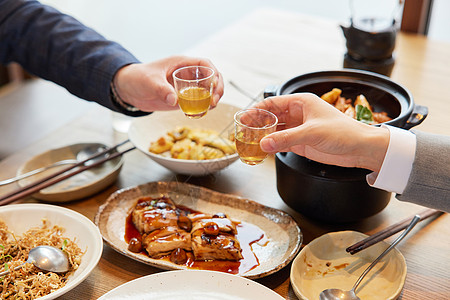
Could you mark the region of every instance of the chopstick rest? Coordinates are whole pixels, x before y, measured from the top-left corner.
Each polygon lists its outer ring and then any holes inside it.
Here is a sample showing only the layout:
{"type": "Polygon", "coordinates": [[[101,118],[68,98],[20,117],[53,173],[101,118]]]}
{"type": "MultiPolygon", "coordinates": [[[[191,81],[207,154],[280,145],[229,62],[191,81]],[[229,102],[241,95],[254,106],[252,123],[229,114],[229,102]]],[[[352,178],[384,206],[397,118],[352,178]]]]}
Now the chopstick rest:
{"type": "Polygon", "coordinates": [[[132,150],[137,149],[134,146],[126,150],[113,153],[113,154],[106,156],[102,159],[99,160],[94,163],[85,165],[85,163],[95,158],[102,156],[111,152],[115,150],[119,147],[130,141],[126,140],[112,147],[106,149],[98,153],[93,155],[78,163],[67,167],[53,174],[43,178],[35,182],[11,192],[11,193],[5,195],[0,198],[0,206],[5,205],[30,195],[40,190],[64,180],[89,169],[96,167],[102,164],[107,161],[111,160],[128,152],[132,150]],[[71,172],[67,172],[77,167],[81,167],[71,172]]]}
{"type": "MultiPolygon", "coordinates": [[[[346,252],[348,252],[353,255],[393,235],[406,228],[411,221],[414,217],[415,216],[405,219],[386,228],[358,242],[346,248],[346,252]]],[[[432,209],[427,209],[417,215],[420,217],[420,221],[424,220],[432,216],[438,216],[444,212],[432,209]]]]}

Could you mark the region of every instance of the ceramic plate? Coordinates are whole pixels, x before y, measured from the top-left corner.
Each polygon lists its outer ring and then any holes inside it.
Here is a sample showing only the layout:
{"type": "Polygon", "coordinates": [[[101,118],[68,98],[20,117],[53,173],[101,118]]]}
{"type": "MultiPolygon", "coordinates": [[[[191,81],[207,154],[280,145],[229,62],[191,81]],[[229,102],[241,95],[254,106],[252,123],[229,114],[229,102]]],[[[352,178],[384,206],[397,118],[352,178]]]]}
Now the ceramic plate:
{"type": "MultiPolygon", "coordinates": [[[[310,300],[319,299],[320,292],[328,288],[339,288],[345,290],[350,290],[364,270],[390,245],[385,242],[381,242],[353,255],[346,252],[346,248],[367,237],[365,234],[353,231],[344,231],[326,234],[314,240],[303,248],[292,264],[290,279],[295,293],[299,299],[310,300]]],[[[405,259],[399,251],[394,248],[367,274],[356,291],[358,298],[370,300],[376,300],[397,299],[401,292],[405,281],[407,270],[405,259]]]]}
{"type": "Polygon", "coordinates": [[[75,239],[77,244],[85,253],[82,258],[80,266],[69,278],[66,285],[50,294],[38,299],[45,300],[54,299],[64,294],[78,285],[88,276],[95,267],[99,261],[103,250],[103,243],[102,238],[98,229],[93,222],[84,216],[72,210],[49,204],[16,204],[12,205],[0,207],[0,219],[3,220],[10,230],[19,235],[26,231],[32,227],[41,227],[43,218],[47,219],[50,225],[57,225],[65,228],[64,235],[71,239],[75,239]]]}
{"type": "MultiPolygon", "coordinates": [[[[118,157],[104,163],[100,166],[87,170],[60,182],[44,189],[33,195],[33,197],[51,202],[65,202],[84,198],[94,194],[102,190],[113,183],[117,178],[123,163],[122,157],[118,157]]],[[[84,147],[90,145],[106,146],[102,144],[92,143],[80,143],[47,151],[32,158],[18,169],[17,176],[39,168],[50,165],[55,162],[68,159],[76,159],[76,154],[84,147]]],[[[19,181],[19,186],[25,186],[54,173],[62,168],[66,168],[68,165],[53,168],[19,181]]]]}
{"type": "Polygon", "coordinates": [[[266,287],[254,281],[241,277],[219,272],[200,270],[169,271],[142,277],[124,284],[116,288],[99,298],[98,300],[146,299],[159,300],[202,300],[206,299],[227,300],[251,300],[255,299],[274,300],[284,299],[280,295],[266,287]]]}
{"type": "Polygon", "coordinates": [[[136,118],[131,125],[128,135],[131,142],[142,152],[159,164],[176,173],[188,175],[201,176],[216,172],[228,166],[232,163],[238,160],[238,154],[233,154],[218,159],[202,160],[194,160],[176,159],[156,154],[149,152],[150,144],[174,129],[179,126],[187,126],[191,128],[199,128],[215,130],[224,138],[228,138],[230,134],[234,134],[234,123],[233,118],[235,113],[240,108],[224,103],[220,103],[215,109],[211,110],[203,117],[195,120],[187,118],[180,110],[170,111],[159,111],[144,117],[136,118]]]}
{"type": "Polygon", "coordinates": [[[127,251],[127,244],[124,239],[126,219],[139,197],[144,196],[158,197],[163,194],[168,196],[177,204],[199,211],[212,214],[220,212],[224,213],[236,221],[243,221],[255,225],[264,231],[268,242],[263,245],[253,244],[253,251],[260,262],[257,267],[241,275],[251,279],[263,277],[278,271],[289,263],[300,249],[302,234],[295,220],[286,213],[237,196],[216,192],[205,188],[185,183],[171,182],[151,182],[146,184],[118,191],[110,196],[107,200],[99,209],[95,218],[95,222],[98,226],[106,242],[118,252],[138,261],[163,269],[186,269],[187,267],[175,264],[167,260],[153,259],[144,254],[127,251]]]}

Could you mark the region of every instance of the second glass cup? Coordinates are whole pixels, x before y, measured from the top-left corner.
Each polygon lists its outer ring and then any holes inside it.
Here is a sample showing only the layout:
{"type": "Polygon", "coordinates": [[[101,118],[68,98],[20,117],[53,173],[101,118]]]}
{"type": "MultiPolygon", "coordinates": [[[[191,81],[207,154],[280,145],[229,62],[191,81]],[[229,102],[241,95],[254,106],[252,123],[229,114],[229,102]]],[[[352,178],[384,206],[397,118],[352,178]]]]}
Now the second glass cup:
{"type": "Polygon", "coordinates": [[[215,71],[209,67],[199,66],[189,66],[178,69],[173,73],[174,85],[178,98],[178,104],[187,117],[194,119],[200,118],[206,114],[211,104],[214,84],[215,71]]]}
{"type": "Polygon", "coordinates": [[[243,162],[249,165],[255,165],[264,161],[268,154],[260,148],[260,140],[265,136],[275,131],[278,123],[278,118],[272,113],[266,110],[253,108],[238,111],[234,116],[235,126],[235,139],[237,152],[243,162]]]}

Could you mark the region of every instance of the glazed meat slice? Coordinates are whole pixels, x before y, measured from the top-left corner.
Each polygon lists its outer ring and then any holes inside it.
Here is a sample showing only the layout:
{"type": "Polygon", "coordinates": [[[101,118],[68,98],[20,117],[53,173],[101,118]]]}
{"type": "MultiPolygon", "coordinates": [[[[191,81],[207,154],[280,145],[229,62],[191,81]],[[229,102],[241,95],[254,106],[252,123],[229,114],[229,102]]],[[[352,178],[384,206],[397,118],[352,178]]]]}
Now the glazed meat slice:
{"type": "Polygon", "coordinates": [[[148,233],[161,228],[169,226],[177,226],[177,222],[178,218],[177,214],[175,210],[157,209],[152,209],[150,210],[134,210],[132,216],[132,220],[135,226],[141,234],[148,233]]]}
{"type": "Polygon", "coordinates": [[[179,248],[184,250],[191,251],[191,237],[190,233],[183,230],[174,226],[170,226],[159,229],[153,231],[147,234],[143,235],[142,242],[144,246],[150,257],[157,258],[170,254],[174,250],[179,248]]]}
{"type": "Polygon", "coordinates": [[[239,242],[235,236],[230,234],[220,232],[216,235],[211,235],[205,233],[204,229],[199,229],[192,233],[192,249],[194,256],[196,260],[228,260],[237,261],[242,259],[241,249],[239,242]]]}
{"type": "Polygon", "coordinates": [[[224,215],[218,215],[210,216],[202,214],[194,215],[196,214],[190,214],[188,217],[193,221],[193,225],[192,232],[193,232],[201,228],[205,228],[206,225],[210,223],[215,223],[217,226],[219,231],[225,233],[236,234],[237,232],[236,227],[236,223],[224,215]]]}
{"type": "Polygon", "coordinates": [[[161,228],[169,226],[177,226],[178,216],[177,209],[173,201],[166,197],[154,199],[150,197],[141,197],[138,201],[132,212],[132,221],[136,228],[141,234],[148,233],[161,228]]]}
{"type": "Polygon", "coordinates": [[[192,249],[196,260],[231,260],[236,261],[242,258],[240,243],[235,236],[237,232],[235,222],[228,218],[223,214],[219,214],[206,219],[206,215],[199,219],[193,218],[194,220],[192,227],[192,249]]]}

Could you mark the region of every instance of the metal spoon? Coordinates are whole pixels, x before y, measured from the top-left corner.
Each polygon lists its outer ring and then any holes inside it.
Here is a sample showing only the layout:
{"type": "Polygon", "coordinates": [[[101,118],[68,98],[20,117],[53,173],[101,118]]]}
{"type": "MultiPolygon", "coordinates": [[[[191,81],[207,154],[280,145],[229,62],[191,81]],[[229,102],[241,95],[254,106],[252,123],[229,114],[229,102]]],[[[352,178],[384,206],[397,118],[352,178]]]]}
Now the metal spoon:
{"type": "MultiPolygon", "coordinates": [[[[49,271],[57,273],[61,273],[69,271],[69,262],[66,253],[56,247],[44,245],[45,246],[38,246],[30,250],[27,261],[15,267],[14,271],[20,268],[27,263],[31,263],[37,267],[42,270],[49,271]]],[[[0,273],[0,277],[9,274],[12,270],[8,270],[0,273]]]]}
{"type": "Polygon", "coordinates": [[[361,282],[362,280],[377,263],[389,252],[403,239],[420,220],[420,216],[416,215],[412,220],[409,225],[402,234],[379,256],[374,260],[371,264],[362,274],[358,279],[350,291],[344,291],[340,289],[334,288],[325,290],[320,293],[319,300],[360,300],[360,298],[356,296],[355,290],[361,282]]]}
{"type": "MultiPolygon", "coordinates": [[[[51,168],[63,165],[70,164],[75,164],[82,161],[95,154],[105,149],[105,146],[98,144],[90,144],[85,148],[81,149],[77,154],[75,159],[71,159],[59,161],[47,166],[39,168],[34,170],[6,180],[0,181],[0,186],[9,184],[17,181],[31,176],[42,172],[51,168]]],[[[84,164],[86,165],[91,164],[103,158],[103,156],[100,156],[89,161],[84,164]]]]}

